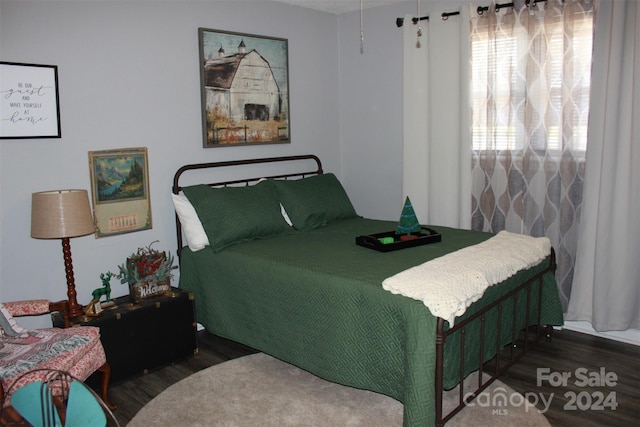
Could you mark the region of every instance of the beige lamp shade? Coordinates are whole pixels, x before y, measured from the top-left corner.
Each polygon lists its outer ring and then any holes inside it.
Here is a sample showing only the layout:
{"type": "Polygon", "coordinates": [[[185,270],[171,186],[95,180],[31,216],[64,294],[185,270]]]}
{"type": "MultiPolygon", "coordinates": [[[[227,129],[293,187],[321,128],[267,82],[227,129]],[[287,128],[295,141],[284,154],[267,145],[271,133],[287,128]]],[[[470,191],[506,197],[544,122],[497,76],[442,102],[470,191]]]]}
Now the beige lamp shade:
{"type": "Polygon", "coordinates": [[[31,237],[42,239],[69,238],[87,235],[96,231],[89,203],[88,191],[79,189],[59,190],[33,193],[32,198],[31,233],[31,237]]]}

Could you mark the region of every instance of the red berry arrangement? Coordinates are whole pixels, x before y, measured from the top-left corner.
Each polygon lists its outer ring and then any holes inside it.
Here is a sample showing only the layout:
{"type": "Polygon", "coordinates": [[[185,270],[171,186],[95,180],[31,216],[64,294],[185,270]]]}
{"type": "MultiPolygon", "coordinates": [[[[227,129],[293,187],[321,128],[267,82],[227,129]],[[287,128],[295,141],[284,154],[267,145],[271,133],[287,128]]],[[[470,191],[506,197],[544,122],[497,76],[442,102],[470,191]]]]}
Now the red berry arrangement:
{"type": "Polygon", "coordinates": [[[164,251],[159,251],[152,248],[152,244],[159,242],[155,241],[142,248],[138,248],[138,251],[130,255],[127,259],[126,263],[118,266],[119,274],[112,274],[121,280],[121,283],[125,283],[134,284],[143,281],[153,281],[155,282],[174,277],[171,270],[178,267],[173,266],[174,260],[172,255],[167,256],[164,251]]]}

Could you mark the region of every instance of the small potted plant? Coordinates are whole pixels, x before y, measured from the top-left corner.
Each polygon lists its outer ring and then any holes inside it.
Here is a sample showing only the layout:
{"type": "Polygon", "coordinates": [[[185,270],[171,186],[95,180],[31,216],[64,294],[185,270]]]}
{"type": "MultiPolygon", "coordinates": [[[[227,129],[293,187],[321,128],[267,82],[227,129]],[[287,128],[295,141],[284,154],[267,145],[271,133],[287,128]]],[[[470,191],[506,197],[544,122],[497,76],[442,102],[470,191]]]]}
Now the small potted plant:
{"type": "Polygon", "coordinates": [[[128,283],[129,287],[130,298],[134,302],[139,302],[145,298],[158,295],[171,293],[171,278],[173,277],[172,270],[177,267],[173,266],[174,258],[171,254],[167,255],[164,251],[159,251],[152,248],[152,244],[159,242],[155,241],[143,248],[138,248],[137,252],[133,253],[127,258],[126,263],[118,266],[119,272],[113,275],[121,280],[121,284],[128,283]]]}

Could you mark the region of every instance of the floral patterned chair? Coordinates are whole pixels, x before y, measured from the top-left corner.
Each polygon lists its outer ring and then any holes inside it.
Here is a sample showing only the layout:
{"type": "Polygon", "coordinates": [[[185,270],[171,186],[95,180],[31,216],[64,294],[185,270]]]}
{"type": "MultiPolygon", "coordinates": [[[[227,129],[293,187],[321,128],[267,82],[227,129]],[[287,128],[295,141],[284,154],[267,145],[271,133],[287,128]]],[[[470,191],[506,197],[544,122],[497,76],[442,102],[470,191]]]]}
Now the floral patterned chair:
{"type": "Polygon", "coordinates": [[[63,371],[82,381],[86,380],[94,371],[100,371],[102,375],[101,390],[101,398],[111,409],[115,407],[109,403],[107,394],[110,376],[110,367],[106,360],[104,349],[100,341],[99,328],[85,326],[61,329],[57,328],[26,330],[17,325],[12,316],[39,315],[57,311],[61,312],[65,320],[65,324],[69,326],[67,301],[52,303],[47,300],[30,300],[4,303],[0,303],[0,410],[10,405],[10,396],[15,390],[29,383],[42,380],[47,368],[63,371]]]}

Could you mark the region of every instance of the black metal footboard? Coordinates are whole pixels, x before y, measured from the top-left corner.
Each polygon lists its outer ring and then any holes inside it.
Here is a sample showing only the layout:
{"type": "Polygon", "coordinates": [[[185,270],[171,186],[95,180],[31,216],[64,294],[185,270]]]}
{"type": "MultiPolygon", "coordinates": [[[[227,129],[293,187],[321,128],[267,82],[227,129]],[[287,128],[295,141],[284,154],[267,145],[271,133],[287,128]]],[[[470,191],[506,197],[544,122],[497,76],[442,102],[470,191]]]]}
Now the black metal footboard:
{"type": "Polygon", "coordinates": [[[549,338],[553,329],[550,325],[544,328],[541,324],[543,277],[547,272],[555,272],[556,268],[555,253],[552,247],[550,257],[549,267],[532,278],[449,329],[445,329],[445,319],[437,318],[436,347],[435,400],[436,426],[441,427],[461,410],[481,392],[505,372],[527,352],[538,343],[543,335],[549,338]],[[446,414],[443,414],[444,376],[444,349],[447,338],[459,331],[460,342],[460,371],[458,405],[446,414]],[[464,384],[465,372],[465,331],[474,322],[479,322],[480,334],[480,344],[478,348],[478,383],[472,392],[465,392],[464,384]],[[485,332],[488,328],[496,328],[497,333],[496,350],[491,365],[494,366],[487,380],[484,379],[485,367],[484,355],[485,351],[485,332]],[[522,293],[526,294],[526,307],[523,345],[516,343],[523,330],[518,329],[516,320],[518,313],[516,309],[518,301],[522,293]],[[509,342],[505,345],[501,344],[503,335],[503,308],[508,304],[513,304],[513,310],[510,329],[505,332],[511,334],[509,342]],[[535,332],[530,332],[532,309],[531,305],[532,289],[538,282],[537,315],[534,311],[535,321],[535,332]],[[487,324],[486,319],[487,313],[494,308],[498,311],[497,324],[487,324]],[[508,345],[507,354],[503,354],[508,345]],[[532,338],[529,334],[535,334],[532,338]]]}

